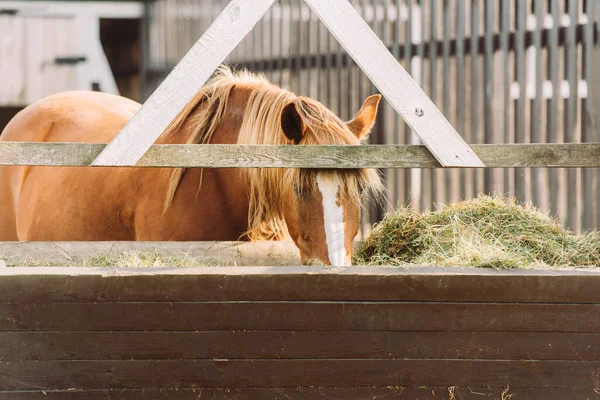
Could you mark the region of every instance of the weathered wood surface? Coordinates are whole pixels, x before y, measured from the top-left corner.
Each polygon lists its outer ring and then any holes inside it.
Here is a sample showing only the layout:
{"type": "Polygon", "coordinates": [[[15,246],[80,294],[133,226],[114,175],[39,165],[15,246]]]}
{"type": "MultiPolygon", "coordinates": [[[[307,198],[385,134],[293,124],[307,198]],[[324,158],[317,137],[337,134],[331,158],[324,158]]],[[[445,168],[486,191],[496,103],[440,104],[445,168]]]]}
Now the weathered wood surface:
{"type": "Polygon", "coordinates": [[[33,387],[61,389],[114,389],[116,384],[124,388],[141,389],[150,385],[154,388],[189,387],[235,387],[240,388],[314,386],[318,387],[331,385],[348,386],[451,386],[503,388],[507,386],[514,387],[575,388],[596,388],[600,374],[600,361],[579,362],[575,361],[499,360],[304,360],[225,360],[135,360],[111,361],[43,361],[0,362],[0,390],[21,390],[33,387]]]}
{"type": "Polygon", "coordinates": [[[155,330],[160,331],[279,330],[304,331],[337,331],[341,330],[362,331],[401,330],[405,331],[470,332],[600,332],[600,304],[541,304],[443,303],[376,302],[203,302],[199,303],[159,302],[140,303],[136,302],[66,303],[0,303],[0,331],[50,331],[59,330],[96,331],[100,330],[121,331],[155,330]]]}
{"type": "Polygon", "coordinates": [[[343,0],[320,1],[316,0],[305,0],[318,17],[351,56],[393,107],[416,133],[442,166],[483,167],[483,163],[456,131],[415,80],[410,76],[363,19],[349,1],[343,0]]]}
{"type": "Polygon", "coordinates": [[[599,271],[501,271],[474,269],[428,268],[227,267],[150,269],[82,268],[33,268],[9,267],[0,269],[0,399],[174,399],[196,397],[225,398],[354,398],[457,399],[502,398],[502,393],[529,399],[596,398],[600,372],[600,294],[598,290],[599,271]]]}
{"type": "Polygon", "coordinates": [[[348,301],[377,302],[398,301],[407,302],[518,303],[595,304],[599,302],[600,270],[508,270],[496,271],[488,269],[448,267],[293,267],[284,266],[272,267],[256,267],[143,268],[102,268],[12,267],[0,269],[0,302],[76,302],[80,303],[97,302],[201,302],[232,301],[249,302],[274,301],[339,302],[348,301]]]}
{"type": "Polygon", "coordinates": [[[134,165],[198,91],[215,70],[261,18],[275,0],[232,0],[197,42],[189,51],[152,95],[148,99],[141,108],[100,155],[92,163],[97,166],[110,165],[134,165]]]}
{"type": "MultiPolygon", "coordinates": [[[[299,168],[440,168],[441,166],[424,146],[408,145],[319,146],[231,145],[152,145],[148,151],[135,166],[142,167],[169,167],[242,168],[251,167],[274,168],[290,167],[299,168]]],[[[530,167],[600,167],[600,144],[593,143],[585,144],[537,144],[473,145],[472,149],[489,168],[530,167]]],[[[103,144],[71,143],[42,143],[0,142],[0,165],[91,166],[92,162],[107,145],[103,144]]],[[[119,162],[106,162],[105,166],[120,166],[119,162]]]]}
{"type": "Polygon", "coordinates": [[[137,252],[158,253],[162,255],[175,255],[192,257],[200,263],[208,265],[258,265],[267,266],[300,265],[299,251],[292,241],[227,242],[122,242],[0,242],[0,259],[6,260],[11,264],[22,263],[28,260],[41,260],[51,263],[59,263],[82,260],[91,256],[122,252],[137,252]]]}
{"type": "Polygon", "coordinates": [[[600,333],[538,332],[417,332],[395,331],[204,331],[192,332],[170,331],[132,331],[52,332],[0,332],[0,346],[3,350],[3,361],[68,360],[152,360],[175,359],[190,360],[199,359],[447,359],[569,360],[592,361],[600,359],[600,333]]]}
{"type": "Polygon", "coordinates": [[[502,399],[503,393],[506,400],[510,394],[515,399],[538,400],[561,400],[574,399],[599,400],[600,396],[598,389],[517,388],[511,387],[502,388],[454,387],[406,387],[402,386],[382,387],[364,387],[270,388],[247,388],[243,389],[225,388],[130,389],[96,390],[32,390],[12,392],[0,392],[0,397],[4,400],[147,400],[184,400],[195,399],[228,400],[232,399],[247,400],[261,399],[284,400],[338,400],[359,399],[363,400],[384,399],[423,400],[463,400],[502,399]]]}

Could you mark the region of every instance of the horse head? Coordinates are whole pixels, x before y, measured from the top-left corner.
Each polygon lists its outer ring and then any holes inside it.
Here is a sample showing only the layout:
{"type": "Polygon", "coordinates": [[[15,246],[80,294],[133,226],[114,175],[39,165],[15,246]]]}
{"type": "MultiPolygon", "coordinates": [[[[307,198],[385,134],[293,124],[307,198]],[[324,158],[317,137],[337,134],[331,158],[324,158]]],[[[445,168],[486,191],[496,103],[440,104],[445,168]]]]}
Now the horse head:
{"type": "MultiPolygon", "coordinates": [[[[299,249],[302,263],[307,264],[314,260],[338,266],[350,265],[354,239],[360,227],[361,201],[364,191],[380,191],[380,179],[373,170],[296,170],[291,173],[290,179],[292,184],[287,186],[287,190],[284,196],[284,218],[289,234],[299,249]]],[[[298,97],[285,106],[281,114],[281,129],[286,138],[295,145],[320,144],[358,145],[367,138],[375,122],[380,95],[373,95],[366,100],[360,110],[351,121],[344,123],[329,110],[319,103],[311,99],[298,97]]]]}

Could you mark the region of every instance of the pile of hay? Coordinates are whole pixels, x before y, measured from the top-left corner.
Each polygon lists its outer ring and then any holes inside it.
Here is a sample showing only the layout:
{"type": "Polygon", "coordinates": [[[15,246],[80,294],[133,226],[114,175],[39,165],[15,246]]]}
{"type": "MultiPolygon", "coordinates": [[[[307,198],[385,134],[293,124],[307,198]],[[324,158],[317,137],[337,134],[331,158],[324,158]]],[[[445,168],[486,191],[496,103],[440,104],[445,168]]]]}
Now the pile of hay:
{"type": "Polygon", "coordinates": [[[587,267],[600,266],[600,237],[597,231],[582,235],[575,235],[565,229],[555,220],[542,213],[530,205],[521,205],[512,200],[501,197],[480,196],[479,198],[444,207],[437,211],[420,214],[415,210],[403,207],[383,219],[359,247],[354,256],[354,265],[414,265],[461,266],[507,268],[530,267],[536,268],[563,267],[587,267]]]}

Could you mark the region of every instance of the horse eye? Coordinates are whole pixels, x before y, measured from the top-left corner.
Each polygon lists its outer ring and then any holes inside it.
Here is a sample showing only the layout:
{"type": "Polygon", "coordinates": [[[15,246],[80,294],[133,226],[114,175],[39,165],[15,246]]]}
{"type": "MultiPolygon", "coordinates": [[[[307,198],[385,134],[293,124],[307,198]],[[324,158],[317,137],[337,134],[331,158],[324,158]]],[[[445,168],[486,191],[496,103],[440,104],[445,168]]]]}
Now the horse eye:
{"type": "Polygon", "coordinates": [[[294,184],[293,187],[295,197],[299,199],[303,197],[303,196],[302,192],[297,184],[294,184]]]}

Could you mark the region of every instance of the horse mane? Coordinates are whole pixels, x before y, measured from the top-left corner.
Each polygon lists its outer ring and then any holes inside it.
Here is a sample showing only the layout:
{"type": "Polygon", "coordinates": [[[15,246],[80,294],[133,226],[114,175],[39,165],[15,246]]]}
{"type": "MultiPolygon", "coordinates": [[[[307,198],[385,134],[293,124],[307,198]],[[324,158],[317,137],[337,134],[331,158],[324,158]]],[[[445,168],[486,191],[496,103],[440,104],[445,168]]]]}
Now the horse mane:
{"type": "MultiPolygon", "coordinates": [[[[248,98],[236,144],[257,144],[292,145],[291,141],[284,134],[281,125],[281,116],[285,106],[293,102],[307,131],[298,145],[360,145],[359,139],[335,114],[318,102],[310,98],[298,96],[291,92],[273,85],[263,76],[244,71],[234,73],[229,67],[221,66],[215,74],[182,111],[161,136],[162,140],[174,134],[185,123],[191,122],[193,128],[185,144],[207,144],[224,118],[231,90],[239,84],[252,89],[248,98]]],[[[352,199],[360,199],[362,190],[368,190],[374,193],[381,193],[382,183],[377,173],[371,169],[348,170],[317,170],[282,168],[248,168],[243,170],[243,175],[249,195],[248,231],[244,234],[251,240],[268,240],[288,236],[284,215],[286,194],[295,186],[305,190],[316,190],[316,179],[309,179],[318,173],[329,175],[339,180],[341,189],[352,199]]],[[[181,168],[172,172],[164,208],[170,206],[185,169],[181,168]]]]}

